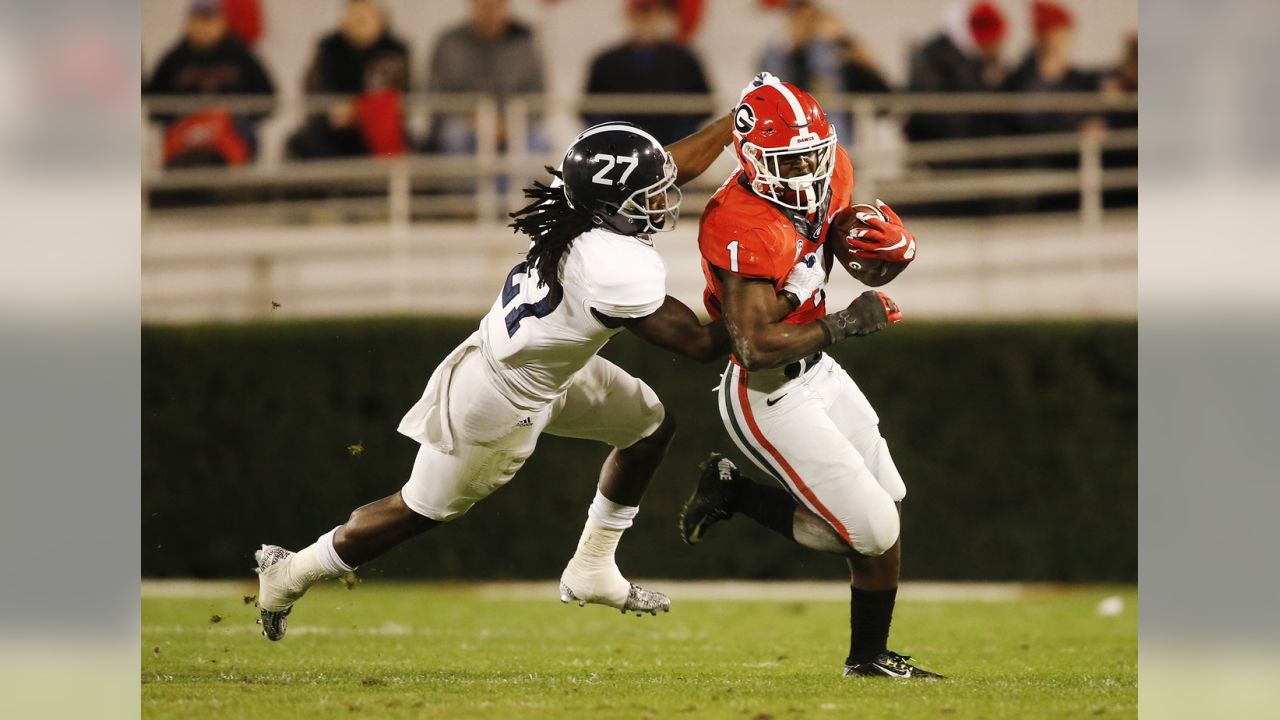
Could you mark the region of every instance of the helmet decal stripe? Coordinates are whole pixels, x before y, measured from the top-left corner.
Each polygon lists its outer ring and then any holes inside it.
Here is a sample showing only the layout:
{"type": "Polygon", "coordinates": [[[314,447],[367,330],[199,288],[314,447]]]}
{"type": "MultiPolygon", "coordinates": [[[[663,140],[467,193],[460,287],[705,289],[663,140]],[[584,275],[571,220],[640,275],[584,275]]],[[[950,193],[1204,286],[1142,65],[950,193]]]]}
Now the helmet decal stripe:
{"type": "Polygon", "coordinates": [[[803,126],[807,124],[807,119],[798,99],[784,84],[779,84],[774,86],[781,95],[785,98],[795,115],[795,122],[797,126],[803,126]]]}

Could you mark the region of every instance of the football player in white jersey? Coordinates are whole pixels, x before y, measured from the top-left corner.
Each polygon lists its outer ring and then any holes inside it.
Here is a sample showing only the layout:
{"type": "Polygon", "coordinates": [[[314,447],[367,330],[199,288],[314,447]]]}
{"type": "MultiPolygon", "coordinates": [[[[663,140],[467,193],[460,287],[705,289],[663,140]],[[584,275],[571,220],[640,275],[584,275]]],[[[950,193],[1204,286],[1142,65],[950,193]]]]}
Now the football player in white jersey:
{"type": "MultiPolygon", "coordinates": [[[[318,580],[342,576],[401,542],[462,515],[516,474],[543,433],[602,441],[615,448],[605,461],[581,538],[559,581],[562,602],[595,603],[639,614],[670,610],[669,597],[629,583],[615,565],[614,552],[623,531],[633,523],[642,497],[673,436],[675,424],[651,388],[596,353],[624,327],[660,347],[707,362],[726,356],[730,341],[722,322],[703,325],[689,308],[665,293],[665,269],[651,236],[674,228],[679,209],[680,185],[704,171],[732,138],[727,117],[666,149],[644,130],[625,123],[608,123],[590,128],[574,139],[551,186],[538,182],[524,192],[534,202],[514,214],[512,227],[531,238],[526,260],[513,267],[479,329],[456,348],[433,373],[420,400],[404,416],[398,430],[421,443],[409,480],[397,493],[354,510],[346,521],[296,553],[268,544],[255,551],[260,587],[257,601],[264,635],[273,641],[284,637],[292,605],[318,580]]],[[[822,270],[802,261],[795,268],[793,282],[777,295],[779,318],[810,297],[822,283],[822,270]]]]}

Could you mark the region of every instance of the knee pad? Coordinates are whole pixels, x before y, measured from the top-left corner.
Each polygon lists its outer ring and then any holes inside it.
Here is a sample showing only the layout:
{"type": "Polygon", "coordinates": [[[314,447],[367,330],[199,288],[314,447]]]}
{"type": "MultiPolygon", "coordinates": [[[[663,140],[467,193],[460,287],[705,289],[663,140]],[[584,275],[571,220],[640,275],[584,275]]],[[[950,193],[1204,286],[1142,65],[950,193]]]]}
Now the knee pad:
{"type": "Polygon", "coordinates": [[[623,449],[630,448],[640,441],[660,437],[665,442],[669,442],[674,433],[674,419],[669,417],[664,406],[650,390],[651,398],[647,397],[643,413],[639,414],[629,423],[630,427],[624,429],[609,443],[616,448],[623,449]],[[670,419],[669,427],[664,428],[664,423],[670,419]]]}
{"type": "Polygon", "coordinates": [[[881,500],[871,504],[848,529],[854,550],[863,556],[876,557],[884,554],[897,542],[900,530],[900,520],[896,507],[888,495],[884,493],[881,500]]]}

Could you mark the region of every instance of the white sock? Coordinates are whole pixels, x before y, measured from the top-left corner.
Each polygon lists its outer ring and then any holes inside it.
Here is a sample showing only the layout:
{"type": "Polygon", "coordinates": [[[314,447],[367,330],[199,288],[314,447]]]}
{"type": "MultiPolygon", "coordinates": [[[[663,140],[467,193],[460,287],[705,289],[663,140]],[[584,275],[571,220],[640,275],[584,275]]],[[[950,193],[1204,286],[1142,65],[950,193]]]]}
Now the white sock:
{"type": "Polygon", "coordinates": [[[615,557],[616,548],[625,529],[631,526],[639,508],[617,504],[607,499],[598,489],[588,513],[588,518],[575,553],[562,575],[561,581],[567,585],[578,599],[620,608],[625,604],[631,586],[616,566],[615,557]]]}
{"type": "Polygon", "coordinates": [[[320,580],[337,578],[354,569],[343,561],[337,554],[332,543],[337,527],[318,538],[316,542],[299,551],[290,558],[286,570],[285,582],[289,591],[300,597],[311,585],[320,580]]]}
{"type": "Polygon", "coordinates": [[[604,496],[598,487],[596,494],[588,512],[588,518],[597,522],[603,527],[611,529],[624,530],[630,527],[639,510],[639,506],[628,506],[615,503],[604,496]]]}
{"type": "Polygon", "coordinates": [[[604,527],[593,518],[588,518],[575,553],[562,574],[561,581],[570,588],[577,599],[622,608],[629,594],[630,584],[622,575],[615,562],[614,553],[624,530],[604,527]]]}
{"type": "Polygon", "coordinates": [[[339,575],[354,571],[354,567],[349,565],[338,555],[334,546],[334,538],[339,525],[316,540],[315,545],[319,554],[319,561],[325,570],[339,575]]]}

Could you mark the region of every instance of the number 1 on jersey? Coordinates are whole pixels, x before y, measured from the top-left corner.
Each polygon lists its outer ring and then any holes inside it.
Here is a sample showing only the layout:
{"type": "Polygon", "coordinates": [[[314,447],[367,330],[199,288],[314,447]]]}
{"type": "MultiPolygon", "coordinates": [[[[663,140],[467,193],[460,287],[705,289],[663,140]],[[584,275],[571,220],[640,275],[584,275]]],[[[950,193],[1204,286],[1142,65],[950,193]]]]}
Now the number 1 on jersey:
{"type": "Polygon", "coordinates": [[[727,248],[730,254],[730,270],[736,273],[739,269],[738,251],[739,247],[739,241],[734,241],[728,243],[727,248]]]}

